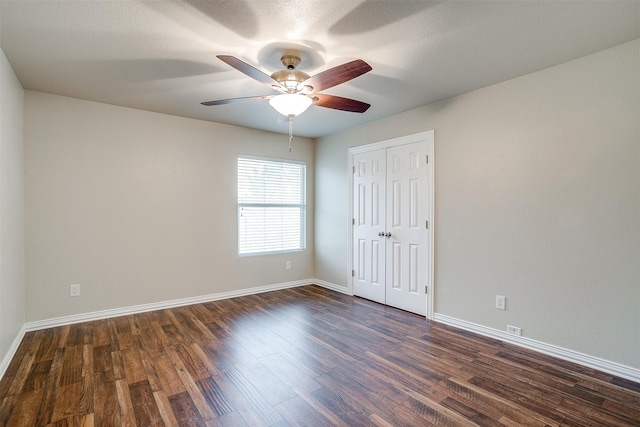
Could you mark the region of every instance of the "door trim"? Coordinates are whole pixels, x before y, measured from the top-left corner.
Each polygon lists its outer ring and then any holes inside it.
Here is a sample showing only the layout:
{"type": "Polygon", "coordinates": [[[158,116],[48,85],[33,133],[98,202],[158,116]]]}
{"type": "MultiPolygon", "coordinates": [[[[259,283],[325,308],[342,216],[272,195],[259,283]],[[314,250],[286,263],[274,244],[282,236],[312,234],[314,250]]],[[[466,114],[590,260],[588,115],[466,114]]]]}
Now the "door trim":
{"type": "Polygon", "coordinates": [[[349,176],[348,195],[348,231],[348,295],[354,295],[353,275],[353,217],[353,171],[354,165],[353,158],[355,154],[418,142],[427,141],[427,153],[429,161],[428,175],[429,179],[429,194],[427,212],[430,232],[427,240],[430,256],[427,262],[429,272],[427,279],[428,284],[426,318],[432,321],[434,314],[435,290],[435,223],[435,164],[434,141],[434,130],[427,131],[350,148],[348,152],[348,172],[349,176]]]}

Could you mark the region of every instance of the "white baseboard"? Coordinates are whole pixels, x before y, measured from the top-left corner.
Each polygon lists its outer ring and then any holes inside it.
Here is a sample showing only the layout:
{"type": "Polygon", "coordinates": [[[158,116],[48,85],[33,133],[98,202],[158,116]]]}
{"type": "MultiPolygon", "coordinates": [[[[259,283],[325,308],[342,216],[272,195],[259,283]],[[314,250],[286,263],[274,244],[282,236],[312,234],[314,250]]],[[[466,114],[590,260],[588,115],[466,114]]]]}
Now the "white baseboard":
{"type": "Polygon", "coordinates": [[[97,311],[42,320],[38,321],[28,322],[25,325],[26,331],[32,331],[89,321],[99,320],[109,318],[169,308],[213,301],[255,294],[307,285],[314,284],[314,279],[307,279],[255,287],[199,296],[138,305],[97,311]]]}
{"type": "Polygon", "coordinates": [[[496,339],[568,361],[601,371],[636,382],[640,383],[640,369],[638,369],[564,348],[520,336],[516,336],[502,331],[441,314],[436,313],[433,320],[442,323],[485,336],[496,339]]]}
{"type": "Polygon", "coordinates": [[[3,378],[5,373],[19,346],[23,339],[26,331],[24,324],[23,326],[14,339],[12,343],[4,357],[0,363],[0,380],[3,378]]]}
{"type": "Polygon", "coordinates": [[[351,295],[346,287],[341,286],[333,283],[318,279],[311,279],[313,283],[319,286],[341,293],[348,295],[351,295]]]}

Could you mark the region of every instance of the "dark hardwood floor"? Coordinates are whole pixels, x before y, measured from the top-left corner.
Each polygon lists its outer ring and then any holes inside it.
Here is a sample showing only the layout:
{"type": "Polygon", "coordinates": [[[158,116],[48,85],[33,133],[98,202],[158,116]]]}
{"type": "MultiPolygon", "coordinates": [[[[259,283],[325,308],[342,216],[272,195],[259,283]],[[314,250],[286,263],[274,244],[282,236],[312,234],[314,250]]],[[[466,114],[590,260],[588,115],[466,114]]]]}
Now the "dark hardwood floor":
{"type": "Polygon", "coordinates": [[[0,384],[0,426],[244,426],[332,425],[353,426],[481,425],[486,426],[640,426],[640,384],[425,320],[418,316],[314,286],[297,288],[31,332],[26,335],[0,384]]]}

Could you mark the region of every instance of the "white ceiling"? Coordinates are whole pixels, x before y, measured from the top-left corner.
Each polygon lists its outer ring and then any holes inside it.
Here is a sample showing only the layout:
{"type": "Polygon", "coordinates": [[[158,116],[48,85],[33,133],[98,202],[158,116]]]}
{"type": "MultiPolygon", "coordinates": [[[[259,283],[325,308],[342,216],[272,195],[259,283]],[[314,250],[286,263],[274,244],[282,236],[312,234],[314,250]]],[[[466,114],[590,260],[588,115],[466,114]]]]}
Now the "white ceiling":
{"type": "Polygon", "coordinates": [[[349,113],[313,106],[294,121],[294,133],[299,136],[318,137],[565,62],[640,37],[640,1],[467,1],[445,2],[397,0],[215,0],[97,1],[93,0],[21,1],[0,0],[0,44],[24,88],[140,109],[284,133],[288,124],[263,100],[208,107],[199,104],[203,101],[275,93],[214,57],[219,54],[231,54],[269,74],[282,68],[279,59],[284,51],[298,51],[304,60],[299,69],[311,75],[359,57],[372,65],[373,71],[322,93],[354,98],[373,105],[365,114],[349,113]]]}

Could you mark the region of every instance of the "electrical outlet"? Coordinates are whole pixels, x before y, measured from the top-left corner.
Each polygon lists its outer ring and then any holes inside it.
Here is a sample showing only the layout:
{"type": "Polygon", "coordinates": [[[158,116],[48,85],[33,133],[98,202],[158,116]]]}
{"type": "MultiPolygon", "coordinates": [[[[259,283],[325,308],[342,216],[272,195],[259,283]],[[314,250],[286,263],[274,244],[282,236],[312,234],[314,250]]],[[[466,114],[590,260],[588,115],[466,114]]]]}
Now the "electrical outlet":
{"type": "Polygon", "coordinates": [[[507,325],[507,333],[513,334],[514,335],[521,336],[521,328],[515,326],[509,325],[507,325]]]}
{"type": "Polygon", "coordinates": [[[291,268],[291,261],[286,261],[285,265],[285,269],[288,270],[292,269],[291,268]]]}
{"type": "Polygon", "coordinates": [[[506,310],[506,297],[500,295],[496,295],[496,300],[495,305],[496,309],[502,310],[506,310]]]}
{"type": "Polygon", "coordinates": [[[80,284],[73,284],[69,286],[69,296],[71,297],[75,297],[80,296],[80,284]]]}

